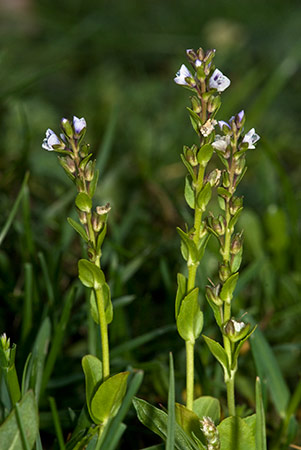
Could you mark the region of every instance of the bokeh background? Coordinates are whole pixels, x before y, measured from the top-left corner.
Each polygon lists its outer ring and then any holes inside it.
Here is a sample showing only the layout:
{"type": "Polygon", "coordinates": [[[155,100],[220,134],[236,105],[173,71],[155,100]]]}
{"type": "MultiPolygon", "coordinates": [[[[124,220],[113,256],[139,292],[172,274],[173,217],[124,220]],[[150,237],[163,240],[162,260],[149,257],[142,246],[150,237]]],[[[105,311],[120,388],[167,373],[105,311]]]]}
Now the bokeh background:
{"type": "MultiPolygon", "coordinates": [[[[46,307],[56,322],[61,310],[62,297],[77,275],[77,261],[83,251],[78,238],[66,222],[66,215],[75,216],[73,204],[75,189],[58,164],[56,156],[41,149],[41,142],[48,127],[58,132],[61,117],[84,116],[88,124],[86,139],[96,156],[101,178],[96,197],[99,204],[111,202],[110,224],[103,260],[115,300],[121,299],[111,330],[111,342],[116,351],[113,366],[118,370],[129,364],[145,370],[145,379],[140,395],[153,403],[166,402],[168,373],[168,351],[174,351],[179,401],[184,397],[184,348],[174,329],[174,302],[177,272],[184,268],[175,227],[191,221],[191,213],[185,204],[183,194],[185,170],[180,161],[182,146],[196,141],[185,106],[189,106],[189,92],[173,83],[174,74],[186,59],[185,48],[217,48],[216,64],[231,80],[231,86],[222,96],[223,104],[218,117],[225,120],[242,109],[246,111],[248,129],[254,126],[261,138],[256,150],[248,152],[248,170],[239,191],[244,197],[245,210],[239,224],[245,235],[244,260],[233,313],[239,318],[246,310],[260,326],[275,354],[288,391],[293,394],[300,376],[301,331],[300,266],[300,123],[301,113],[300,54],[301,5],[299,0],[247,1],[145,0],[141,1],[61,0],[0,0],[0,110],[1,128],[0,151],[0,230],[4,224],[20,189],[25,173],[30,172],[29,188],[0,251],[0,331],[6,331],[18,345],[18,363],[20,372],[46,307]],[[32,291],[35,322],[26,339],[21,334],[26,272],[29,263],[33,269],[32,291]],[[43,254],[48,268],[53,300],[51,304],[38,255],[43,254]],[[130,342],[146,333],[149,337],[119,352],[119,343],[130,342]]],[[[58,406],[79,409],[84,401],[83,380],[79,359],[92,348],[85,299],[81,291],[73,307],[60,359],[54,370],[51,394],[60,396],[58,406]]],[[[197,351],[197,376],[199,393],[225,396],[221,372],[200,340],[197,351]]],[[[241,359],[238,380],[238,402],[254,409],[254,382],[257,371],[250,347],[246,346],[241,359]]],[[[138,424],[132,411],[122,448],[138,449],[157,441],[138,424]]],[[[198,277],[203,288],[208,277],[215,279],[218,257],[216,245],[212,238],[198,277]]],[[[266,392],[268,438],[275,438],[280,423],[279,412],[271,394],[266,392]]],[[[210,311],[204,301],[206,335],[218,336],[210,311]]],[[[51,442],[52,425],[41,415],[46,437],[51,442]]],[[[210,208],[217,210],[216,198],[210,208]]]]}

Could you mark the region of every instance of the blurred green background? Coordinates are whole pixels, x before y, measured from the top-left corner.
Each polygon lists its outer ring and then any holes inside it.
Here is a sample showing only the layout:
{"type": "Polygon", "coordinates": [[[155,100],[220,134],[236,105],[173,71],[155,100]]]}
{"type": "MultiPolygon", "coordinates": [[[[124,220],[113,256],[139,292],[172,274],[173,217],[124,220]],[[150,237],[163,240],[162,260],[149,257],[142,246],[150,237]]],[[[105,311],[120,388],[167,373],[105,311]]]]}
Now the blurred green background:
{"type": "MultiPolygon", "coordinates": [[[[231,86],[222,96],[223,104],[217,118],[225,120],[242,109],[247,112],[246,130],[254,126],[261,138],[256,150],[249,152],[248,171],[240,188],[240,194],[244,195],[245,210],[239,225],[245,233],[245,255],[234,310],[237,318],[246,311],[259,323],[274,352],[290,392],[294,391],[300,375],[301,332],[300,269],[300,103],[301,1],[188,1],[16,0],[0,0],[0,116],[1,120],[0,159],[0,229],[4,225],[19,190],[26,171],[30,172],[29,189],[0,251],[0,332],[5,331],[18,344],[20,339],[27,264],[32,264],[34,276],[32,282],[34,318],[37,324],[49,309],[54,319],[59,315],[62,296],[77,274],[77,260],[83,254],[78,238],[66,222],[66,215],[74,215],[73,201],[76,191],[59,166],[56,157],[40,147],[47,127],[57,132],[61,117],[84,116],[88,124],[86,139],[96,156],[101,175],[97,195],[99,204],[109,201],[112,206],[109,231],[104,254],[104,265],[115,298],[123,298],[126,306],[117,309],[111,332],[112,347],[157,329],[163,333],[124,353],[116,351],[115,370],[128,364],[147,370],[141,395],[153,402],[166,402],[169,350],[175,353],[179,401],[184,387],[184,348],[174,329],[163,327],[173,323],[176,273],[184,268],[175,227],[191,221],[191,214],[185,205],[183,193],[185,171],[179,158],[182,146],[196,141],[185,106],[189,106],[189,92],[173,83],[174,74],[185,60],[185,48],[217,48],[216,66],[231,79],[231,86]],[[53,302],[49,307],[49,294],[37,253],[42,251],[48,266],[53,302]]],[[[73,308],[59,365],[55,368],[54,379],[61,380],[71,371],[75,377],[67,382],[66,397],[58,400],[59,406],[79,408],[84,400],[80,358],[92,348],[87,345],[87,312],[84,296],[80,293],[73,308]],[[78,401],[74,397],[74,388],[78,394],[78,401]]],[[[225,395],[220,372],[200,340],[197,359],[197,377],[201,394],[225,395]]],[[[250,408],[254,408],[254,383],[256,372],[250,349],[246,346],[238,379],[238,403],[246,402],[250,408]]],[[[218,258],[216,246],[212,238],[198,277],[203,288],[208,276],[214,280],[218,258]]],[[[274,436],[279,423],[275,402],[268,402],[268,435],[274,436]]],[[[20,371],[37,329],[33,326],[28,337],[18,347],[20,371]]],[[[152,439],[133,418],[128,430],[141,433],[134,448],[140,448],[152,439]]],[[[205,304],[205,334],[217,336],[211,313],[205,304]]],[[[211,209],[217,208],[214,198],[211,209]]]]}

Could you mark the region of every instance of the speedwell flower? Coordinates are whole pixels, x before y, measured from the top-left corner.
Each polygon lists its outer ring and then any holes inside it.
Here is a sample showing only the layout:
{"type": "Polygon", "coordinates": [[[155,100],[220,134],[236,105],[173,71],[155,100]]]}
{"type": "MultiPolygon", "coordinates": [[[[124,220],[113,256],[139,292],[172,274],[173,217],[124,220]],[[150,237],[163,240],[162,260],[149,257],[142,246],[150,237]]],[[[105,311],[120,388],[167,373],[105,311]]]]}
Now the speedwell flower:
{"type": "Polygon", "coordinates": [[[186,78],[193,78],[192,75],[188,69],[184,64],[182,64],[179,70],[176,74],[176,76],[174,79],[175,83],[185,86],[191,86],[191,84],[186,81],[186,78]]]}
{"type": "Polygon", "coordinates": [[[209,81],[209,87],[212,89],[217,89],[218,92],[222,92],[229,87],[230,83],[231,83],[230,79],[225,76],[219,69],[215,69],[209,81]]]}
{"type": "Polygon", "coordinates": [[[86,126],[86,122],[84,118],[79,118],[75,116],[73,116],[73,126],[75,133],[79,135],[86,126]]]}
{"type": "Polygon", "coordinates": [[[61,146],[62,144],[62,143],[55,133],[50,129],[47,129],[46,133],[46,137],[44,139],[42,144],[42,148],[46,149],[48,151],[55,151],[56,149],[52,147],[54,146],[61,146]]]}
{"type": "Polygon", "coordinates": [[[217,135],[215,136],[215,140],[212,144],[212,146],[217,150],[225,152],[227,148],[230,143],[230,137],[229,135],[223,136],[217,135]]]}
{"type": "Polygon", "coordinates": [[[260,138],[260,136],[255,132],[255,128],[252,128],[244,137],[242,141],[244,143],[248,143],[248,148],[250,149],[254,149],[255,147],[255,145],[254,145],[260,138]]]}

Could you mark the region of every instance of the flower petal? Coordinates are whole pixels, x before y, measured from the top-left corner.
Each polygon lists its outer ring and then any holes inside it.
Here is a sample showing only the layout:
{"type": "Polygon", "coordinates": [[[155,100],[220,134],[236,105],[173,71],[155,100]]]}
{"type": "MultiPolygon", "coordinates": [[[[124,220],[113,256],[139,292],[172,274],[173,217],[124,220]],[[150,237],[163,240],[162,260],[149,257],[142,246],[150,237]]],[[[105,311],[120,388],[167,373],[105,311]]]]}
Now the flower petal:
{"type": "Polygon", "coordinates": [[[229,87],[230,83],[231,83],[230,79],[225,76],[219,69],[215,69],[209,81],[209,87],[212,89],[216,89],[219,91],[217,92],[222,92],[229,87]]]}

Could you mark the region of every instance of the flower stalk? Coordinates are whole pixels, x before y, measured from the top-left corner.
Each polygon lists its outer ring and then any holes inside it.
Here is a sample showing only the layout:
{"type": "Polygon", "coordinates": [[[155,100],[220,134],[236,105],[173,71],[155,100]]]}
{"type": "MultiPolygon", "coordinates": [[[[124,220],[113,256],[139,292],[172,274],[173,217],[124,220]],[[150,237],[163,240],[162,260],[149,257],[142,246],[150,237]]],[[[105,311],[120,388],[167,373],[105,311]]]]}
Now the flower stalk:
{"type": "Polygon", "coordinates": [[[88,260],[79,260],[79,277],[83,284],[92,289],[90,302],[91,306],[91,315],[100,328],[102,355],[102,380],[106,380],[110,375],[108,324],[112,321],[113,314],[109,287],[105,281],[105,277],[101,269],[101,248],[106,232],[107,217],[110,210],[110,205],[98,206],[93,210],[92,202],[98,179],[98,173],[95,169],[95,160],[91,159],[92,155],[89,151],[89,146],[82,142],[86,131],[86,119],[74,116],[72,122],[64,118],[61,121],[62,134],[58,137],[52,130],[48,129],[42,147],[48,151],[54,151],[60,154],[59,161],[66,173],[76,186],[78,193],[75,202],[80,224],[69,217],[68,221],[87,243],[88,260]]]}

